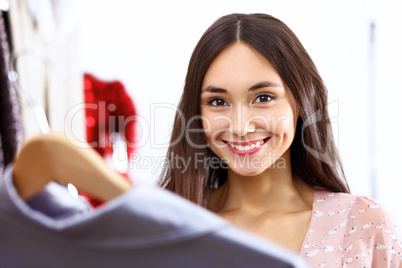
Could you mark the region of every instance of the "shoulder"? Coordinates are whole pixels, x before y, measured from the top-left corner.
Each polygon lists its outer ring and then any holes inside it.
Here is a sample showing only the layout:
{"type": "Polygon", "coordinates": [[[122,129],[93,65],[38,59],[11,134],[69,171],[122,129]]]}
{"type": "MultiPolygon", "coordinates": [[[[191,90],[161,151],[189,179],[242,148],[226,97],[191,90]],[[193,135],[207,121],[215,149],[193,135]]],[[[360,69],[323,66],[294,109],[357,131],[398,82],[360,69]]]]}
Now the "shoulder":
{"type": "Polygon", "coordinates": [[[315,213],[326,213],[330,215],[336,214],[339,215],[344,214],[343,219],[347,220],[348,225],[353,225],[355,228],[363,230],[368,229],[379,230],[392,229],[397,232],[398,227],[395,219],[390,211],[383,205],[374,199],[366,196],[362,196],[344,193],[338,193],[322,191],[316,191],[314,201],[315,213]]]}
{"type": "Polygon", "coordinates": [[[341,193],[322,191],[315,191],[314,206],[323,209],[329,209],[338,210],[339,214],[342,214],[343,210],[358,213],[359,216],[363,214],[363,217],[370,217],[372,214],[377,216],[382,215],[387,216],[389,213],[385,207],[376,200],[372,198],[366,196],[362,196],[345,193],[341,193]]]}
{"type": "Polygon", "coordinates": [[[338,231],[342,230],[343,238],[342,247],[344,263],[357,262],[362,263],[363,259],[369,260],[372,265],[376,264],[382,267],[387,267],[399,264],[402,258],[402,237],[392,213],[376,200],[366,196],[361,196],[343,193],[337,193],[317,191],[314,205],[322,211],[331,214],[337,214],[342,222],[338,227],[338,231]]]}
{"type": "MultiPolygon", "coordinates": [[[[367,196],[363,196],[344,193],[338,193],[330,192],[320,191],[316,193],[315,204],[321,202],[320,207],[324,209],[333,209],[333,211],[339,213],[337,214],[347,213],[349,217],[349,221],[355,223],[360,222],[365,222],[370,220],[369,225],[373,225],[375,223],[381,223],[385,226],[392,227],[396,228],[396,222],[391,213],[386,207],[376,200],[367,196]]],[[[367,229],[367,226],[364,227],[367,229]]]]}

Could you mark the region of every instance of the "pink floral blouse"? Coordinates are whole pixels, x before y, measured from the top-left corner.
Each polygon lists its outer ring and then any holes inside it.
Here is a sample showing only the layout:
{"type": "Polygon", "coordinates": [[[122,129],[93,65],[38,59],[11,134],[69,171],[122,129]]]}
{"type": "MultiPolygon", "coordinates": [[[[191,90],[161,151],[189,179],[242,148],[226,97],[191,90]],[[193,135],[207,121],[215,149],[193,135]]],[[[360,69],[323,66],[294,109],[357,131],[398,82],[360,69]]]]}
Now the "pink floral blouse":
{"type": "Polygon", "coordinates": [[[323,191],[316,191],[314,196],[313,213],[306,237],[299,256],[308,262],[313,268],[318,267],[376,267],[380,268],[393,267],[402,267],[402,238],[388,212],[374,200],[370,198],[341,193],[335,193],[323,191]]]}

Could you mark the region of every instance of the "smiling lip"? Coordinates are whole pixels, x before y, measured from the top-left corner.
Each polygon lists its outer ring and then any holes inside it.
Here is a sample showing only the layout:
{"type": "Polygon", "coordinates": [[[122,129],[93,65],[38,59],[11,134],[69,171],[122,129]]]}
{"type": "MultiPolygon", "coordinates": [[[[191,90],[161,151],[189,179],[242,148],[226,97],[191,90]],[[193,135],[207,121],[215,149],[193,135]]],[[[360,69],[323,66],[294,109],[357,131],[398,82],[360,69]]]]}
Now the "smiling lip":
{"type": "Polygon", "coordinates": [[[234,142],[224,141],[225,143],[232,152],[239,155],[247,155],[254,154],[261,150],[265,144],[269,141],[270,137],[264,139],[251,141],[245,142],[234,142]]]}

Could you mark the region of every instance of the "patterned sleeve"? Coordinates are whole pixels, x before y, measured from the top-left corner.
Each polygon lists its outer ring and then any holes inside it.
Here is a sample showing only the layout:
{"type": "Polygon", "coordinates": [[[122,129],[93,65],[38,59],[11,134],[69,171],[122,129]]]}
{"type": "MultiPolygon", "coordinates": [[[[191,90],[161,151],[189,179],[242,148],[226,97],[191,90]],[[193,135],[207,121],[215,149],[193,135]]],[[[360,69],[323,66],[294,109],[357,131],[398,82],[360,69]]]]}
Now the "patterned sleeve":
{"type": "Polygon", "coordinates": [[[388,211],[374,200],[366,197],[358,197],[355,201],[354,209],[350,214],[349,230],[346,231],[343,247],[344,254],[342,258],[345,267],[379,267],[383,268],[390,267],[402,267],[402,239],[400,231],[397,227],[396,222],[388,211]]]}

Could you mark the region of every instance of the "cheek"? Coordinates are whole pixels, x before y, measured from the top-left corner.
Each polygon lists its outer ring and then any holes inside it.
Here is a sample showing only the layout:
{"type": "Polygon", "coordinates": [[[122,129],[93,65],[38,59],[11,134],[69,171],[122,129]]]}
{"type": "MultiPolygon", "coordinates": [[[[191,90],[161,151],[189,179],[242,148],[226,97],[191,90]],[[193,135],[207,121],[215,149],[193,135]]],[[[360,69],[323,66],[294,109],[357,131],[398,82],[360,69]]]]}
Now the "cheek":
{"type": "Polygon", "coordinates": [[[212,132],[212,126],[210,122],[210,120],[207,120],[209,119],[203,117],[202,122],[203,131],[204,135],[206,141],[209,142],[211,138],[212,132]]]}
{"type": "Polygon", "coordinates": [[[292,109],[289,107],[284,107],[276,112],[276,113],[271,115],[270,126],[270,132],[271,132],[285,138],[289,136],[293,139],[294,134],[295,130],[294,117],[292,109]]]}
{"type": "Polygon", "coordinates": [[[215,140],[224,132],[228,130],[228,120],[225,120],[222,118],[210,115],[208,113],[204,113],[202,119],[202,124],[205,138],[207,142],[210,142],[211,140],[215,140]]]}
{"type": "Polygon", "coordinates": [[[210,137],[212,129],[208,115],[208,113],[207,115],[202,107],[201,110],[201,119],[202,125],[204,136],[206,140],[210,137]]]}

